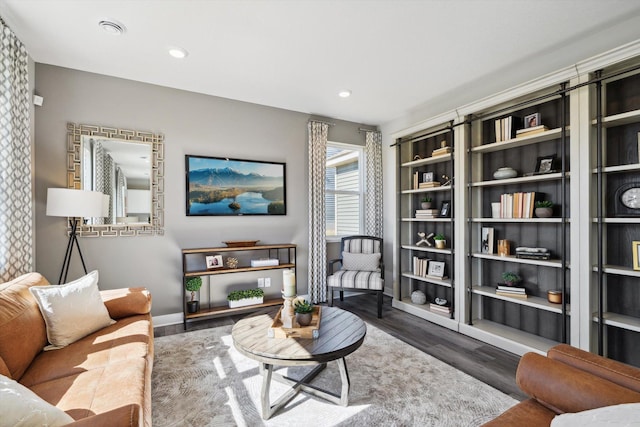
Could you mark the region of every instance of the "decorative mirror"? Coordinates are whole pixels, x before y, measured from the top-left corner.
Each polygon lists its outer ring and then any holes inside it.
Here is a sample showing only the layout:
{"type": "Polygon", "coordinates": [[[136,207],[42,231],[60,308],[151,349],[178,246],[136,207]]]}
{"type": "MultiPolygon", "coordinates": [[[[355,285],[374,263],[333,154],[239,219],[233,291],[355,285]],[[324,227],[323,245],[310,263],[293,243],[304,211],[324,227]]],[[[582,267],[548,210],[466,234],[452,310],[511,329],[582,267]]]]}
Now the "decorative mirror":
{"type": "Polygon", "coordinates": [[[104,218],[88,218],[78,229],[78,235],[86,237],[112,236],[164,235],[163,225],[164,193],[164,135],[147,132],[111,128],[99,126],[67,123],[68,177],[68,188],[98,191],[105,193],[104,218]]]}

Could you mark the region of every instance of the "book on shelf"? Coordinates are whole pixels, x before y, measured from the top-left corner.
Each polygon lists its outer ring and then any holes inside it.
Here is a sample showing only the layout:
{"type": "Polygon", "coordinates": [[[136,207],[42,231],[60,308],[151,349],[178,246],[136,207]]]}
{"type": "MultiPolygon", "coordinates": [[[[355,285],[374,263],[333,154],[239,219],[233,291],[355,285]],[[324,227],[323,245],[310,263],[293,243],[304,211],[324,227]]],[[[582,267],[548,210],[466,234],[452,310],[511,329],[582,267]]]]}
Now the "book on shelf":
{"type": "Polygon", "coordinates": [[[440,210],[438,209],[420,209],[415,211],[415,218],[418,219],[431,219],[438,218],[440,210]]]}
{"type": "Polygon", "coordinates": [[[548,248],[532,247],[516,247],[516,257],[526,259],[533,259],[546,260],[550,259],[551,253],[548,248]]]}
{"type": "Polygon", "coordinates": [[[422,258],[414,255],[413,260],[413,275],[423,277],[427,276],[427,272],[428,264],[430,260],[429,258],[422,258]]]}
{"type": "Polygon", "coordinates": [[[517,130],[516,133],[516,138],[518,138],[532,135],[548,131],[549,129],[547,126],[543,125],[538,125],[540,126],[536,126],[517,130]]]}
{"type": "Polygon", "coordinates": [[[526,299],[529,296],[525,293],[526,294],[517,293],[513,293],[504,291],[496,290],[496,295],[506,296],[510,297],[526,299]]]}
{"type": "Polygon", "coordinates": [[[434,157],[449,154],[452,152],[451,147],[446,146],[438,149],[433,150],[432,155],[432,157],[434,157]]]}
{"type": "Polygon", "coordinates": [[[535,192],[518,192],[516,193],[505,193],[500,196],[500,217],[506,219],[528,219],[533,217],[535,202],[535,192]]]}
{"type": "Polygon", "coordinates": [[[496,142],[506,141],[516,137],[516,129],[522,126],[522,118],[515,116],[509,116],[504,118],[495,120],[495,124],[496,142]]]}
{"type": "Polygon", "coordinates": [[[429,182],[424,182],[418,183],[418,188],[429,188],[438,187],[441,185],[440,182],[434,181],[427,181],[429,182]]]}
{"type": "Polygon", "coordinates": [[[430,311],[431,311],[444,314],[450,314],[451,312],[451,308],[450,306],[440,305],[434,303],[430,303],[429,305],[430,311]]]}
{"type": "Polygon", "coordinates": [[[526,289],[523,287],[518,287],[502,285],[498,285],[496,289],[500,291],[504,291],[512,293],[526,293],[526,289]]]}

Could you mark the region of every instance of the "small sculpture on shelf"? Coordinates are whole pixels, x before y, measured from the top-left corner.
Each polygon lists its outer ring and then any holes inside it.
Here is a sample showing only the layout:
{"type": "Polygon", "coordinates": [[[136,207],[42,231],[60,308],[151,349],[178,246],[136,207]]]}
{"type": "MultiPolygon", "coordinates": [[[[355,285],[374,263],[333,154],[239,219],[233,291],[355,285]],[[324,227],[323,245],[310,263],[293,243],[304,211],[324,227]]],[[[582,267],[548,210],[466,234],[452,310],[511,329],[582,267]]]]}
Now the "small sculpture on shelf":
{"type": "Polygon", "coordinates": [[[425,232],[417,232],[418,236],[421,239],[416,243],[416,247],[417,246],[425,245],[431,248],[432,244],[428,239],[434,236],[434,233],[431,233],[427,236],[425,232]]]}
{"type": "Polygon", "coordinates": [[[226,263],[228,268],[232,269],[236,269],[238,266],[238,259],[234,257],[228,257],[226,263]]]}

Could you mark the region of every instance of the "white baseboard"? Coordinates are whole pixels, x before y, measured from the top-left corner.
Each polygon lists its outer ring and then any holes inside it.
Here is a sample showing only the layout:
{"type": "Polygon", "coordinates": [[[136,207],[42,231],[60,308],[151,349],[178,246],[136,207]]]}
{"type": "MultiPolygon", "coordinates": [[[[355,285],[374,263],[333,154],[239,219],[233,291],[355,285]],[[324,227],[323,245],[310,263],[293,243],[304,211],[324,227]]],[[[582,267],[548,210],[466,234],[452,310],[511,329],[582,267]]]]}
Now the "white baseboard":
{"type": "Polygon", "coordinates": [[[183,313],[171,313],[171,314],[156,316],[152,316],[153,322],[153,327],[166,326],[180,324],[183,322],[183,313]]]}

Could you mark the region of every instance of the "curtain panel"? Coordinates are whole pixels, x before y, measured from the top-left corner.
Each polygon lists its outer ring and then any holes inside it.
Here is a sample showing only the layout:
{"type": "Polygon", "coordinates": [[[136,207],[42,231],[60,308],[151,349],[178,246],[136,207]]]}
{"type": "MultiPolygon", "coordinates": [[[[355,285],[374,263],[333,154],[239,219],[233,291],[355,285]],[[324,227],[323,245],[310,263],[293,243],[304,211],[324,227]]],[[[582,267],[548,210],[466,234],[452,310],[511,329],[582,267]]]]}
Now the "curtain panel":
{"type": "Polygon", "coordinates": [[[366,131],[365,159],[365,234],[371,236],[383,238],[383,187],[382,164],[382,140],[381,133],[377,131],[366,131]]]}
{"type": "Polygon", "coordinates": [[[31,156],[28,54],[25,47],[6,24],[0,18],[0,219],[0,281],[6,281],[33,270],[33,200],[31,156]]]}
{"type": "Polygon", "coordinates": [[[326,276],[326,230],[325,199],[326,151],[328,136],[328,124],[320,122],[310,121],[308,125],[309,175],[309,252],[308,275],[308,288],[310,301],[315,304],[327,301],[326,276]]]}

